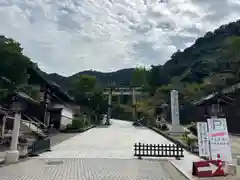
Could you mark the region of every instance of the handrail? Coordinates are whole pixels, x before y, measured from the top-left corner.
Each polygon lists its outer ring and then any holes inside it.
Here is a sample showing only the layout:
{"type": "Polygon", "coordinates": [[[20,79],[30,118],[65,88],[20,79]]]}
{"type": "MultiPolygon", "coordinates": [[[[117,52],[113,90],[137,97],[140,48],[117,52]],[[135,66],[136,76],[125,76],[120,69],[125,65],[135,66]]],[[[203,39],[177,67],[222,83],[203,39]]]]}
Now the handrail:
{"type": "MultiPolygon", "coordinates": [[[[33,121],[34,120],[30,121],[32,120],[20,119],[21,121],[25,122],[29,122],[29,129],[33,123],[34,124],[36,128],[38,133],[41,131],[43,133],[42,129],[40,128],[38,123],[33,121]]],[[[8,116],[7,117],[7,118],[12,119],[14,119],[14,117],[8,116]]]]}
{"type": "MultiPolygon", "coordinates": [[[[29,120],[35,122],[35,124],[39,125],[39,124],[43,126],[45,128],[47,128],[47,126],[39,120],[38,119],[34,117],[30,117],[25,114],[22,115],[24,116],[29,120]]],[[[11,113],[14,112],[10,109],[5,108],[1,107],[0,106],[0,110],[3,110],[11,113]]],[[[10,116],[9,115],[9,114],[6,116],[11,118],[9,119],[14,119],[10,116]]]]}
{"type": "Polygon", "coordinates": [[[38,119],[34,117],[30,117],[26,115],[24,115],[26,118],[32,121],[33,121],[36,125],[37,123],[41,125],[45,128],[47,128],[47,126],[39,120],[38,119]]]}
{"type": "MultiPolygon", "coordinates": [[[[32,119],[34,118],[31,118],[28,116],[24,114],[23,114],[27,119],[28,120],[24,119],[19,119],[22,121],[29,122],[29,128],[32,129],[30,128],[32,124],[36,127],[36,132],[39,133],[40,133],[40,132],[44,134],[43,128],[44,130],[44,128],[47,129],[47,126],[36,118],[32,119]]],[[[6,120],[7,118],[11,119],[14,119],[14,117],[9,114],[13,113],[14,112],[10,109],[6,109],[7,108],[0,107],[0,109],[4,109],[6,112],[7,110],[6,120]]]]}

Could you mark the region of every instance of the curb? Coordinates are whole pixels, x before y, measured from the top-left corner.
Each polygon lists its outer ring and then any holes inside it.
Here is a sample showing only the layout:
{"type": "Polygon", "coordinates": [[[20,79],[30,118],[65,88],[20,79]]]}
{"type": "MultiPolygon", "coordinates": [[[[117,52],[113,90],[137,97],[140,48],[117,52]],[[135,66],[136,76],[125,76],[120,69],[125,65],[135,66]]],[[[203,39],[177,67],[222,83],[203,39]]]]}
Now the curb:
{"type": "Polygon", "coordinates": [[[88,127],[83,129],[74,129],[64,130],[60,132],[62,133],[82,133],[91,129],[95,127],[96,127],[96,125],[92,125],[88,127]]]}
{"type": "Polygon", "coordinates": [[[192,154],[197,155],[190,151],[190,148],[186,145],[175,139],[162,132],[159,130],[152,127],[147,127],[152,130],[158,134],[162,135],[164,137],[170,141],[178,145],[185,150],[192,154]]]}
{"type": "Polygon", "coordinates": [[[178,167],[173,161],[169,160],[170,163],[174,166],[176,170],[180,173],[186,178],[190,180],[194,180],[194,178],[189,176],[183,169],[178,167]]]}
{"type": "MultiPolygon", "coordinates": [[[[191,152],[189,147],[177,140],[171,137],[157,129],[153,128],[155,127],[149,127],[148,125],[148,128],[152,130],[158,134],[162,135],[163,137],[172,142],[178,145],[186,151],[194,155],[196,155],[195,153],[191,152]]],[[[187,173],[180,167],[177,166],[174,162],[175,161],[170,160],[169,161],[176,169],[179,173],[180,173],[186,178],[190,180],[194,180],[194,178],[187,173]]]]}

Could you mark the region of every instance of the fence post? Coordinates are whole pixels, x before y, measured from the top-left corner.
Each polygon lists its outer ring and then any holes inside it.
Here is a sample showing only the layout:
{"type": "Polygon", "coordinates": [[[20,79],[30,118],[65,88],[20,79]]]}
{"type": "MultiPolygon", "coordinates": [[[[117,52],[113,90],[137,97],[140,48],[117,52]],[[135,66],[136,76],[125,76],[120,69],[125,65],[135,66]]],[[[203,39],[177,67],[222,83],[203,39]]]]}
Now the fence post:
{"type": "Polygon", "coordinates": [[[159,153],[161,157],[162,156],[164,155],[162,154],[166,154],[167,150],[166,152],[166,148],[163,148],[166,146],[163,144],[161,144],[159,153]],[[165,151],[165,152],[164,153],[164,151],[165,151]],[[161,152],[161,153],[160,154],[160,152],[161,152]]]}
{"type": "Polygon", "coordinates": [[[153,155],[156,156],[156,145],[154,143],[153,148],[153,155]]]}
{"type": "Polygon", "coordinates": [[[175,145],[176,150],[177,152],[176,153],[176,157],[174,157],[178,160],[180,160],[180,156],[179,153],[180,149],[178,145],[175,145]]]}
{"type": "MultiPolygon", "coordinates": [[[[139,141],[138,152],[139,150],[138,155],[138,159],[142,159],[141,154],[141,143],[139,141]]],[[[143,147],[143,150],[142,151],[144,152],[144,143],[142,147],[143,147]]],[[[144,153],[142,154],[144,155],[144,153]]]]}
{"type": "Polygon", "coordinates": [[[144,151],[144,154],[146,156],[150,155],[148,154],[149,146],[150,145],[146,144],[146,155],[144,151]]]}
{"type": "Polygon", "coordinates": [[[150,156],[154,155],[153,154],[152,151],[152,144],[149,145],[150,151],[150,156]]]}
{"type": "Polygon", "coordinates": [[[136,148],[137,146],[135,142],[134,147],[134,156],[136,156],[136,148]]]}
{"type": "Polygon", "coordinates": [[[157,153],[159,157],[160,155],[160,145],[158,143],[157,148],[157,153]]]}

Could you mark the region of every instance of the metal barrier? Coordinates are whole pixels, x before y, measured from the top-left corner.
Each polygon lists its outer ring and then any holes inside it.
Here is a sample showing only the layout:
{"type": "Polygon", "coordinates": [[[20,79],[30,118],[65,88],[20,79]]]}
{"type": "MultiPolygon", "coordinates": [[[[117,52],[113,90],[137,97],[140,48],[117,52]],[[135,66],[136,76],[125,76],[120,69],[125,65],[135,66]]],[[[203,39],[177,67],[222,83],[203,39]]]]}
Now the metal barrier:
{"type": "Polygon", "coordinates": [[[142,156],[151,157],[174,157],[177,159],[181,159],[179,158],[184,157],[183,153],[183,149],[178,146],[179,145],[171,144],[149,144],[139,143],[135,143],[134,146],[134,156],[136,156],[141,159],[142,156]]]}
{"type": "Polygon", "coordinates": [[[48,138],[46,139],[44,139],[38,140],[32,144],[33,145],[29,147],[29,156],[36,156],[41,153],[48,151],[50,151],[50,139],[48,138]]]}

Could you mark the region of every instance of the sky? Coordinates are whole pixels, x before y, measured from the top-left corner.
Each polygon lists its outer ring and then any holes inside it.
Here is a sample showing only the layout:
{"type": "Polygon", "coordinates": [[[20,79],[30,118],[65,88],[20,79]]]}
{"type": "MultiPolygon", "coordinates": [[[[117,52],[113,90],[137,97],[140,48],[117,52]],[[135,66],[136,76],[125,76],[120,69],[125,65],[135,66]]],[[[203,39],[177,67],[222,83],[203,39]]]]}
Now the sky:
{"type": "Polygon", "coordinates": [[[170,58],[171,54],[179,49],[183,49],[193,44],[197,37],[203,36],[207,31],[211,31],[215,29],[219,26],[237,20],[240,16],[240,0],[0,0],[0,34],[19,41],[24,49],[24,54],[31,58],[33,62],[37,62],[40,68],[49,73],[58,73],[62,75],[68,76],[80,71],[92,69],[105,72],[113,71],[124,68],[128,68],[145,65],[146,67],[152,64],[163,64],[170,58]]]}

